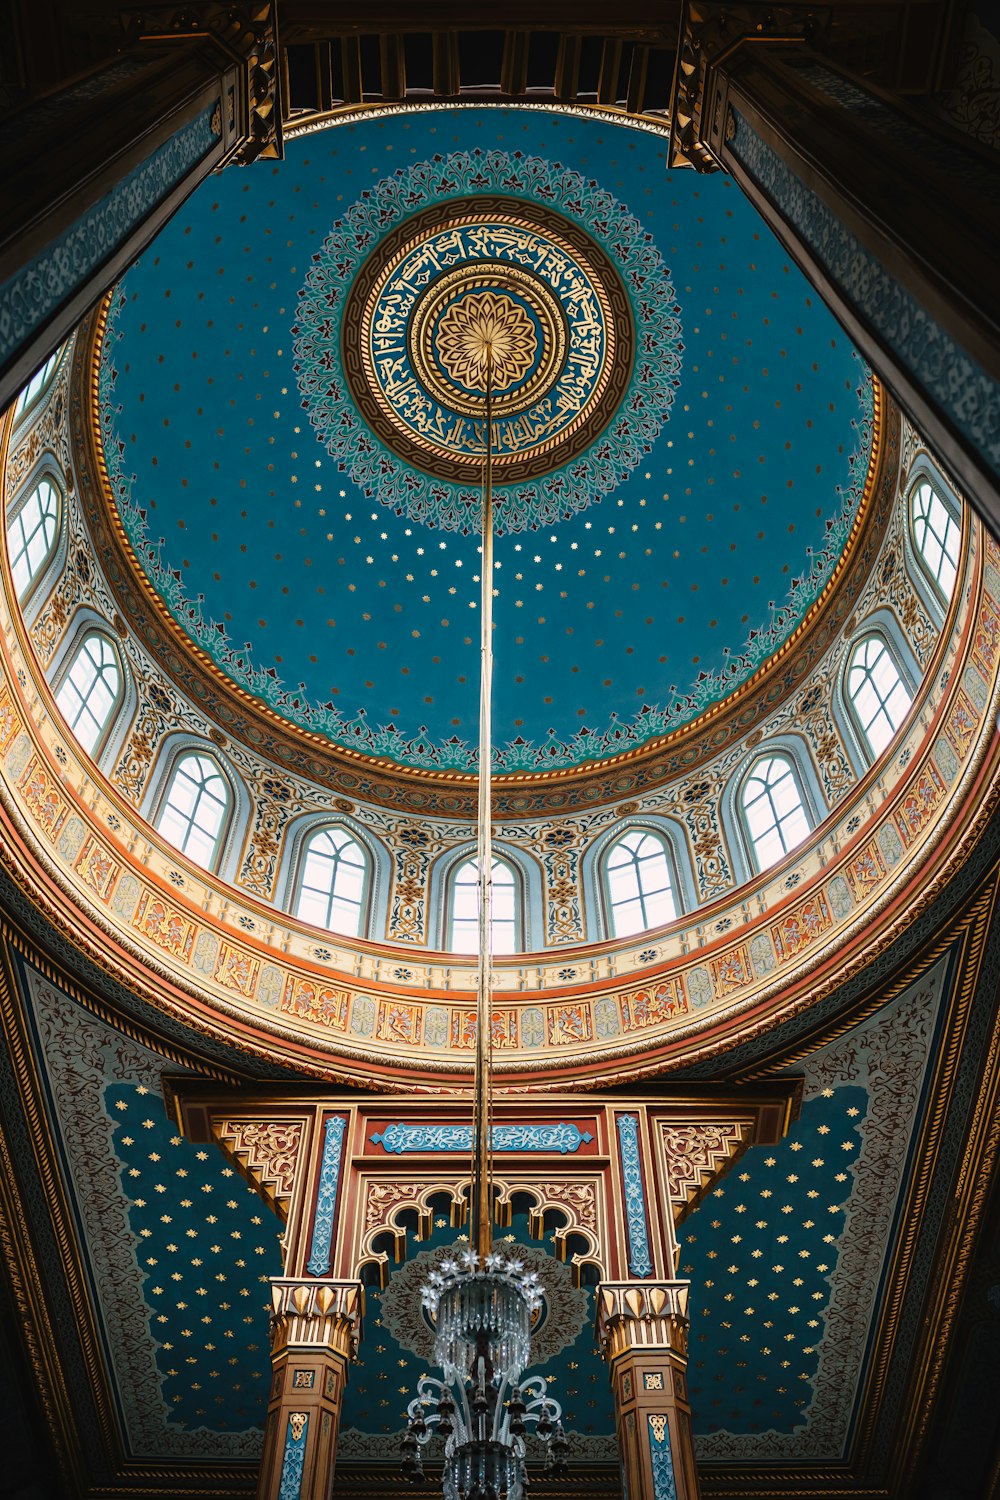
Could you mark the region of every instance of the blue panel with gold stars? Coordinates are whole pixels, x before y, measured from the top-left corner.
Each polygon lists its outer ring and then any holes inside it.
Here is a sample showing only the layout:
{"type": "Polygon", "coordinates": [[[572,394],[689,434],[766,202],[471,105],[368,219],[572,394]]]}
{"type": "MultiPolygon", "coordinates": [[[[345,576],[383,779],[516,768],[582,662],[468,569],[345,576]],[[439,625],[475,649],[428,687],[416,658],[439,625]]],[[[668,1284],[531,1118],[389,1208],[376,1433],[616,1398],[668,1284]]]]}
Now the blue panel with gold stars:
{"type": "Polygon", "coordinates": [[[101,427],[114,500],[144,569],[180,626],[226,674],[279,714],[354,750],[426,768],[474,770],[477,738],[478,476],[483,438],[483,349],[494,348],[497,484],[495,747],[499,771],[557,769],[632,749],[689,721],[747,680],[797,626],[841,557],[866,476],[874,426],[871,378],[831,316],[729,178],[666,170],[663,138],[628,126],[556,113],[470,108],[354,121],[288,142],[286,161],[206,180],[124,278],[111,306],[100,371],[101,427]]]}
{"type": "Polygon", "coordinates": [[[830,1289],[838,1258],[838,1242],[854,1180],[853,1166],[861,1146],[858,1131],[868,1107],[867,1090],[848,1084],[805,1103],[800,1118],[778,1145],[752,1147],[685,1223],[681,1238],[680,1274],[691,1278],[691,1324],[688,1376],[695,1433],[791,1432],[807,1423],[830,1289]]]}
{"type": "Polygon", "coordinates": [[[195,1147],[176,1134],[158,1099],[142,1086],[111,1083],[104,1092],[105,1106],[114,1123],[114,1141],[148,1308],[164,1402],[177,1426],[227,1432],[263,1426],[269,1387],[269,1280],[281,1274],[278,1219],[254,1190],[227,1165],[217,1147],[195,1147]]]}

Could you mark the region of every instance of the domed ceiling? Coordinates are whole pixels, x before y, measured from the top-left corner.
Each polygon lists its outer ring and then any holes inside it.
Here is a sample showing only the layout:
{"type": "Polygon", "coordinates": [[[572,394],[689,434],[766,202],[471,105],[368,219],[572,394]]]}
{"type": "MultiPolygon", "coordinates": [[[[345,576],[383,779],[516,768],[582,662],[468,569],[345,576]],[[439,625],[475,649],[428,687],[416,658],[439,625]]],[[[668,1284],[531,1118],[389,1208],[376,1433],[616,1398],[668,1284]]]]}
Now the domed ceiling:
{"type": "Polygon", "coordinates": [[[290,141],[284,163],[206,181],[123,281],[111,305],[100,360],[101,430],[114,504],[142,570],[178,626],[221,673],[285,719],[345,747],[413,767],[474,771],[477,730],[480,476],[484,435],[482,348],[493,345],[497,491],[495,739],[498,771],[559,770],[639,747],[692,721],[747,681],[810,614],[842,555],[863,494],[874,437],[871,379],[838,327],[731,182],[668,171],[659,134],[556,113],[468,107],[367,119],[290,141]]]}

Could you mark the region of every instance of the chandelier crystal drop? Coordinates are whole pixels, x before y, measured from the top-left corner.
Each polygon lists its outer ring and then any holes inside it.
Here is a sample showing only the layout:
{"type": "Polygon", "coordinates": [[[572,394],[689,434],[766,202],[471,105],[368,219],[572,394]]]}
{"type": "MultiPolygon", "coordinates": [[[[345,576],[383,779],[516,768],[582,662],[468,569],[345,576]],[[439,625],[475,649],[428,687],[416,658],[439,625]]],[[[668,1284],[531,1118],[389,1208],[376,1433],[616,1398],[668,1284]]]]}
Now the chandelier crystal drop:
{"type": "Polygon", "coordinates": [[[486,441],[482,509],[481,664],[477,864],[479,873],[479,947],[471,1211],[476,1239],[436,1266],[422,1288],[422,1309],[435,1328],[434,1356],[444,1378],[423,1374],[408,1408],[409,1425],[402,1441],[402,1474],[414,1485],[426,1482],[421,1455],[434,1433],[444,1439],[443,1500],[525,1500],[528,1489],[526,1437],[530,1426],[546,1445],[546,1475],[565,1476],[569,1445],[563,1429],[561,1409],[541,1375],[523,1375],[531,1362],[531,1325],[544,1306],[543,1288],[536,1273],[515,1257],[502,1256],[492,1246],[491,1047],[492,950],[490,926],[492,889],[491,786],[491,737],[493,550],[492,487],[493,430],[492,405],[494,353],[489,335],[484,338],[486,441]]]}

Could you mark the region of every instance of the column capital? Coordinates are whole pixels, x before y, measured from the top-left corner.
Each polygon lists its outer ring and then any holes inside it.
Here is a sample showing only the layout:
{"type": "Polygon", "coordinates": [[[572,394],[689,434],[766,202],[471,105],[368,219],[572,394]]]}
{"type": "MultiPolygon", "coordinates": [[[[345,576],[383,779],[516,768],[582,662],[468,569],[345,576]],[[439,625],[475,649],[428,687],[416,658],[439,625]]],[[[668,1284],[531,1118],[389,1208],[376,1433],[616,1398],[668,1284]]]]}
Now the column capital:
{"type": "Polygon", "coordinates": [[[361,1335],[361,1326],[364,1308],[364,1289],[360,1282],[326,1278],[305,1280],[274,1278],[271,1282],[272,1312],[271,1316],[272,1348],[274,1356],[283,1350],[323,1349],[333,1351],[347,1362],[356,1357],[361,1335]]]}
{"type": "Polygon", "coordinates": [[[607,1362],[612,1363],[627,1352],[639,1350],[664,1350],[685,1358],[687,1352],[688,1310],[690,1283],[686,1281],[623,1281],[601,1283],[597,1295],[595,1336],[607,1362]]]}

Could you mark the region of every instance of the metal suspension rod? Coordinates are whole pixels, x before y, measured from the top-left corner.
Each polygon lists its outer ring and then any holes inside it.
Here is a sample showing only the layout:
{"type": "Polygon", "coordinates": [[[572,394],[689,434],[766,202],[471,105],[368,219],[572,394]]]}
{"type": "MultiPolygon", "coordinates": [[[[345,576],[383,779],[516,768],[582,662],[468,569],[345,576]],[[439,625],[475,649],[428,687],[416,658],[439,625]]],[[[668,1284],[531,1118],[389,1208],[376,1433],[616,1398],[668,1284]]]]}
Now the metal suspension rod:
{"type": "Polygon", "coordinates": [[[481,654],[477,850],[479,881],[479,951],[474,1099],[474,1149],[472,1194],[476,1233],[469,1235],[481,1258],[489,1254],[492,1247],[491,1135],[492,1125],[491,1081],[492,1047],[492,839],[491,816],[491,748],[493,647],[492,636],[493,604],[493,519],[492,348],[486,343],[486,448],[484,470],[481,540],[481,654]]]}

